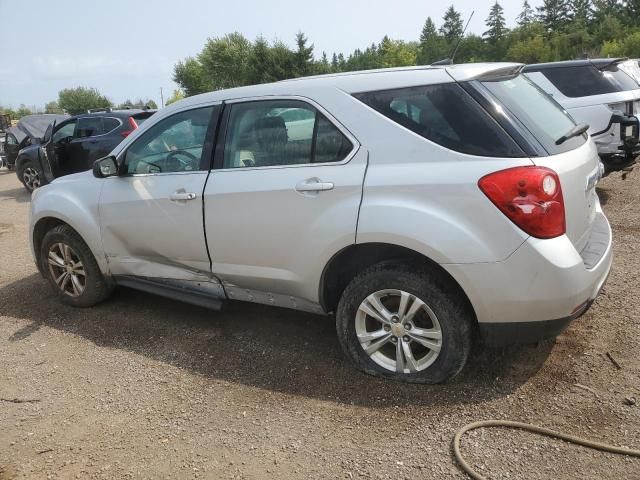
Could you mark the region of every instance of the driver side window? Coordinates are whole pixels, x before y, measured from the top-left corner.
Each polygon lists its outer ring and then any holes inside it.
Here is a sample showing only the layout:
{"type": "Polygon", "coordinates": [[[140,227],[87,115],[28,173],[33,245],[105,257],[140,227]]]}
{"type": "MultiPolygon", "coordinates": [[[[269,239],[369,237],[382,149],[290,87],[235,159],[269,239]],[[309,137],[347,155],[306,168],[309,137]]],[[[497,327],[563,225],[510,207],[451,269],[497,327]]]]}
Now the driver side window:
{"type": "Polygon", "coordinates": [[[164,119],[155,125],[133,142],[126,152],[125,161],[127,174],[147,174],[181,172],[197,171],[201,169],[201,162],[213,112],[215,106],[211,106],[178,113],[164,119]]]}

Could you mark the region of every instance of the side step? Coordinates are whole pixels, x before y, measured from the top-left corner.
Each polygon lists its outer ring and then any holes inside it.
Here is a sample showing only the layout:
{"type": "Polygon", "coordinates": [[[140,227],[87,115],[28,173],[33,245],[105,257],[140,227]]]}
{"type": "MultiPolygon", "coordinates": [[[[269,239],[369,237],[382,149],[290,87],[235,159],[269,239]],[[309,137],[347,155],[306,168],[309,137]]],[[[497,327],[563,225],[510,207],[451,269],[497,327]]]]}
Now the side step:
{"type": "Polygon", "coordinates": [[[126,276],[115,276],[114,279],[117,285],[126,287],[142,291],[164,297],[217,311],[220,311],[222,307],[222,299],[197,291],[172,285],[165,284],[138,277],[126,276]]]}

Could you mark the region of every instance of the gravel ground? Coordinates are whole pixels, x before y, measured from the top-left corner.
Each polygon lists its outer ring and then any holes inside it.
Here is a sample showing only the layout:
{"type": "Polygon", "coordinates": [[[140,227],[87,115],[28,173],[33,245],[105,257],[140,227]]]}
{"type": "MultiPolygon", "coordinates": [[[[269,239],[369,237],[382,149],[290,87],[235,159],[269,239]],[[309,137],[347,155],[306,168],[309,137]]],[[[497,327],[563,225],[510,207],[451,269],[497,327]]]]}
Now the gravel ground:
{"type": "MultiPolygon", "coordinates": [[[[468,422],[492,418],[524,421],[615,444],[640,448],[640,406],[627,405],[626,397],[640,398],[640,294],[640,167],[623,178],[615,173],[601,182],[599,192],[614,229],[615,261],[608,283],[592,309],[554,342],[497,350],[476,348],[464,372],[448,385],[428,387],[377,380],[354,371],[340,352],[332,319],[251,304],[229,303],[219,313],[120,288],[111,300],[93,309],[73,309],[58,303],[32,263],[27,240],[28,196],[12,172],[0,170],[0,399],[0,478],[212,478],[216,479],[397,478],[415,479],[464,478],[451,456],[451,440],[456,430],[468,422]],[[621,366],[619,370],[606,355],[608,351],[621,366]]],[[[475,430],[462,443],[470,462],[491,478],[640,478],[640,460],[598,453],[520,431],[475,430]]]]}

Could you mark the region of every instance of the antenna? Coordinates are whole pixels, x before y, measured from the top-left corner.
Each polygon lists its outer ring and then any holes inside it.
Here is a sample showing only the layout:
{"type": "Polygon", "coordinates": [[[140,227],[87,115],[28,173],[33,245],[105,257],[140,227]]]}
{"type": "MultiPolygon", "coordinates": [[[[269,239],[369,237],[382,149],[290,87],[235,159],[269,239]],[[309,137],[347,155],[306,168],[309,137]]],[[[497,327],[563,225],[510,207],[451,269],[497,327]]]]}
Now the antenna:
{"type": "Polygon", "coordinates": [[[472,18],[475,12],[476,11],[472,11],[472,12],[460,36],[459,36],[455,46],[452,52],[449,57],[439,61],[433,63],[432,65],[436,66],[441,65],[450,65],[454,63],[455,55],[456,55],[461,42],[466,32],[472,18]]]}

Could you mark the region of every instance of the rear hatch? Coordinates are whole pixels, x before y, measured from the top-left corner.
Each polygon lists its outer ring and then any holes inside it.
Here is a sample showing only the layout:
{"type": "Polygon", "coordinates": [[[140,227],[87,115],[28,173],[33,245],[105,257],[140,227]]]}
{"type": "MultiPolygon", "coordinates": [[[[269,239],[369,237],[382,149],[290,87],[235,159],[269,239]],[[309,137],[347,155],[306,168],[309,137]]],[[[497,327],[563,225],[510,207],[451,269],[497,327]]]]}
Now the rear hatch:
{"type": "Polygon", "coordinates": [[[534,165],[547,167],[555,171],[559,177],[564,199],[566,224],[566,234],[578,251],[582,250],[588,239],[595,218],[598,201],[595,190],[595,185],[601,176],[600,162],[595,145],[585,133],[560,140],[576,127],[576,123],[558,103],[536,86],[522,74],[483,78],[475,85],[486,94],[491,95],[496,108],[492,115],[499,115],[503,112],[512,119],[514,127],[523,131],[535,144],[536,155],[530,155],[534,165]]]}

